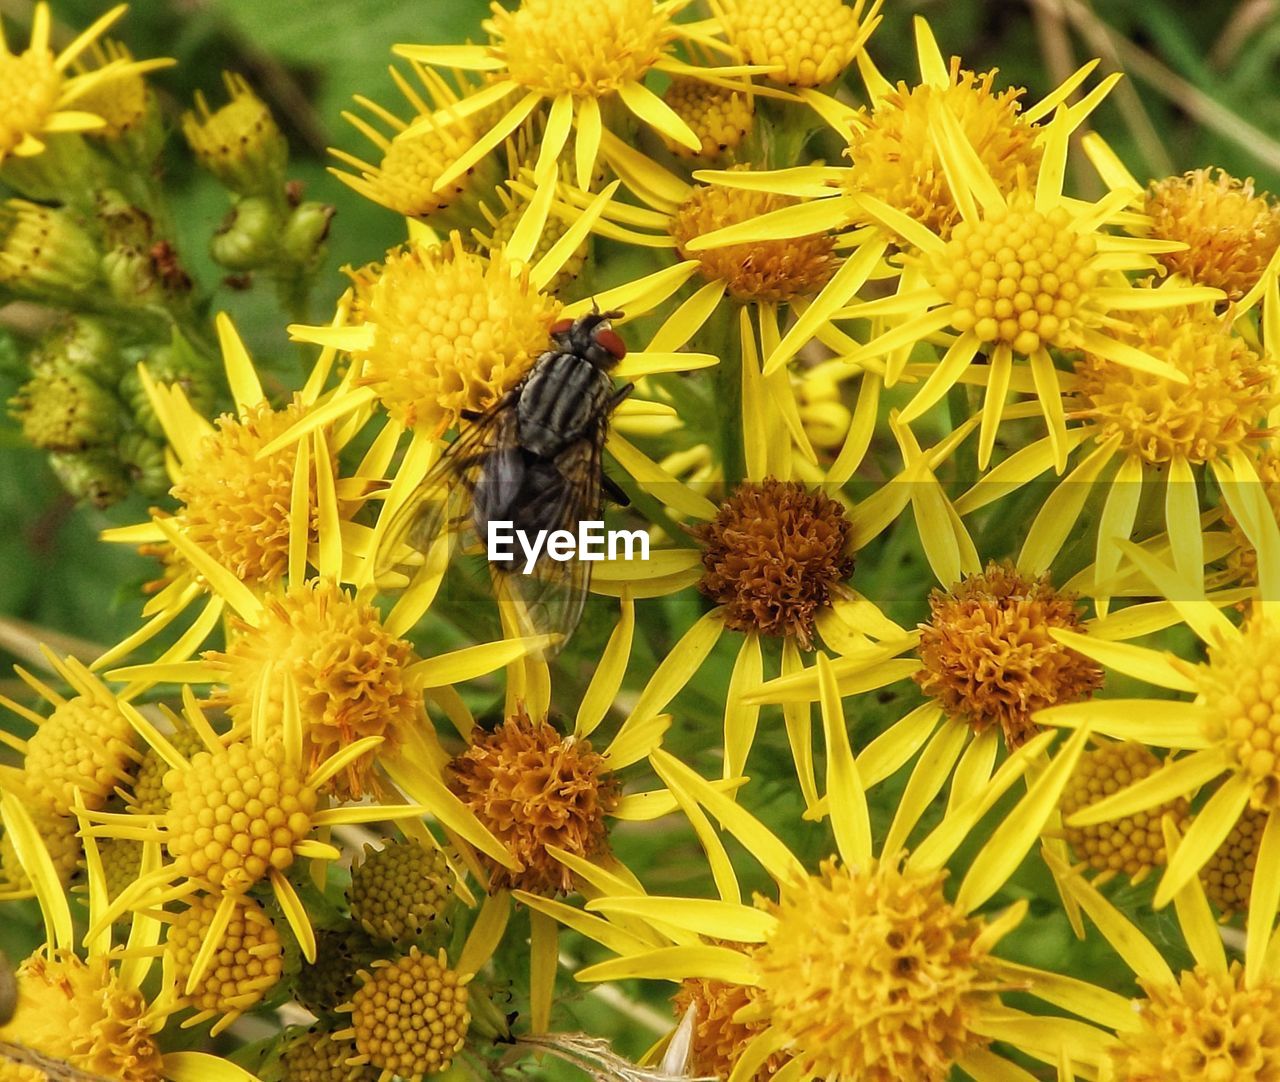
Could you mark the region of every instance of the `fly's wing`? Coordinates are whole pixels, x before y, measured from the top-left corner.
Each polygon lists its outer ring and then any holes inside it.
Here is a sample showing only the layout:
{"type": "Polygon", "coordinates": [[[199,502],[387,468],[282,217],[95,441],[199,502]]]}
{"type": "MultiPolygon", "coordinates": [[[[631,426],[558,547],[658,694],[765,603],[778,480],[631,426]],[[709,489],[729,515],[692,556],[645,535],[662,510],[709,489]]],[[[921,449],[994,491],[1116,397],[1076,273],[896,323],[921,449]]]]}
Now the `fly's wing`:
{"type": "Polygon", "coordinates": [[[394,571],[410,579],[444,529],[456,533],[465,520],[480,473],[493,450],[514,439],[516,416],[513,396],[508,395],[478,419],[447,448],[416,489],[394,514],[382,536],[374,560],[375,581],[394,571]]]}
{"type": "MultiPolygon", "coordinates": [[[[508,615],[520,634],[554,634],[561,637],[544,652],[552,657],[571,636],[581,617],[589,586],[591,563],[575,557],[566,561],[551,560],[544,548],[530,574],[494,570],[500,598],[505,597],[512,608],[508,615]]],[[[538,518],[549,530],[566,530],[577,536],[579,521],[600,519],[601,505],[601,455],[606,426],[603,420],[597,429],[562,452],[555,463],[564,482],[546,492],[546,498],[553,503],[538,518]]]]}

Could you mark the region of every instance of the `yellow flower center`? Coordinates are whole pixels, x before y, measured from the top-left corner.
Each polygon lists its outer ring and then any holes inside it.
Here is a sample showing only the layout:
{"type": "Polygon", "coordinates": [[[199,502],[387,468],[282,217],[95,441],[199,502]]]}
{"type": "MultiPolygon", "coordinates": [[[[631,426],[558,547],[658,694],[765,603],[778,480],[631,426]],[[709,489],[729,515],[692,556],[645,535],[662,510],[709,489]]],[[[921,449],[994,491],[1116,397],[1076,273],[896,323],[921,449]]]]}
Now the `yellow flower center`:
{"type": "Polygon", "coordinates": [[[469,127],[461,124],[437,123],[414,132],[399,135],[391,141],[375,173],[367,175],[370,190],[381,204],[405,216],[423,218],[448,208],[467,190],[469,177],[475,172],[475,167],[438,192],[433,189],[439,176],[475,142],[475,134],[469,127]]]}
{"type": "Polygon", "coordinates": [[[794,87],[815,87],[834,80],[857,56],[863,41],[859,19],[863,6],[860,1],[851,7],[839,0],[796,0],[783,4],[768,0],[722,0],[723,21],[729,42],[743,51],[746,63],[782,68],[764,76],[772,82],[794,87]]]}
{"type": "MultiPolygon", "coordinates": [[[[239,1013],[248,1009],[281,979],[284,967],[284,950],[280,935],[259,903],[248,897],[240,897],[221,941],[195,992],[185,999],[199,1010],[220,1014],[239,1013]]],[[[211,895],[200,895],[186,910],[179,914],[170,927],[165,947],[172,960],[176,986],[182,995],[198,954],[209,936],[221,898],[211,895]]]]}
{"type": "Polygon", "coordinates": [[[467,979],[448,967],[443,950],[437,957],[422,954],[413,946],[409,954],[392,961],[374,961],[371,971],[362,973],[363,983],[349,1004],[340,1009],[351,1012],[351,1029],[342,1031],[337,1036],[353,1038],[361,1060],[388,1074],[395,1074],[410,1082],[446,1070],[465,1043],[471,1019],[468,1004],[467,979]]]}
{"type": "Polygon", "coordinates": [[[1255,285],[1280,243],[1280,209],[1266,194],[1255,195],[1252,179],[1241,181],[1218,169],[1215,178],[1211,170],[1203,169],[1150,183],[1144,211],[1154,219],[1151,234],[1155,238],[1185,242],[1188,250],[1157,255],[1163,265],[1198,284],[1220,288],[1235,301],[1255,285]]]}
{"type": "Polygon", "coordinates": [[[980,221],[957,221],[944,250],[930,260],[930,280],[953,308],[951,323],[956,331],[974,333],[981,342],[1007,345],[1017,353],[1030,355],[1047,344],[1068,348],[1075,318],[1098,279],[1091,262],[1097,248],[1093,236],[1072,231],[1069,212],[1058,206],[1047,212],[1035,210],[1029,195],[1017,195],[1008,206],[989,211],[980,221]]]}
{"type": "Polygon", "coordinates": [[[761,483],[744,482],[722,506],[715,519],[694,529],[694,535],[703,545],[703,574],[698,588],[724,609],[725,625],[736,630],[795,636],[806,649],[810,647],[818,613],[827,608],[853,570],[854,560],[848,549],[852,528],[841,504],[797,482],[785,482],[770,478],[761,483]]]}
{"type": "Polygon", "coordinates": [[[699,273],[709,281],[723,280],[732,296],[742,301],[783,302],[816,294],[836,271],[838,261],[834,254],[834,238],[828,234],[812,234],[804,237],[739,244],[692,253],[684,247],[694,238],[717,229],[742,222],[798,202],[791,196],[701,184],[695,188],[671,219],[670,230],[681,258],[699,260],[699,273]]]}
{"type": "Polygon", "coordinates": [[[1010,748],[1018,747],[1038,731],[1031,717],[1040,708],[1087,698],[1101,685],[1102,673],[1095,663],[1051,637],[1053,628],[1080,631],[1080,611],[1073,599],[1056,592],[1046,578],[1026,580],[1010,565],[991,562],[984,573],[968,576],[950,592],[935,589],[930,596],[931,619],[921,626],[919,653],[924,667],[913,677],[924,692],[933,697],[950,717],[964,719],[978,732],[998,723],[1010,748]]]}
{"type": "Polygon", "coordinates": [[[1211,972],[1201,967],[1181,973],[1178,985],[1153,987],[1142,982],[1148,998],[1139,1002],[1138,1027],[1121,1031],[1112,1055],[1118,1082],[1167,1082],[1171,1079],[1195,1079],[1199,1082],[1267,1082],[1280,1077],[1280,989],[1269,975],[1251,990],[1244,985],[1243,967],[1235,961],[1227,973],[1211,972]]]}
{"type": "Polygon", "coordinates": [[[579,97],[602,97],[616,91],[620,85],[640,80],[663,55],[675,35],[668,12],[648,0],[596,0],[588,4],[573,0],[524,0],[515,11],[508,11],[493,3],[493,16],[483,24],[505,57],[510,78],[520,85],[550,98],[566,93],[579,97]]]}
{"type": "MultiPolygon", "coordinates": [[[[206,655],[226,667],[228,713],[234,722],[248,727],[255,719],[269,733],[280,733],[286,682],[292,682],[303,721],[304,753],[311,770],[356,740],[371,736],[385,737],[376,754],[395,755],[407,730],[427,723],[421,693],[405,672],[416,659],[411,643],[387,633],[374,606],[356,599],[328,580],[313,580],[268,599],[255,627],[239,622],[226,652],[206,655]]],[[[325,788],[343,799],[359,799],[370,784],[375,752],[369,752],[335,775],[325,788]]]]}
{"type": "Polygon", "coordinates": [[[574,889],[571,871],[546,850],[552,845],[589,859],[608,849],[606,817],[619,801],[618,786],[602,756],[593,751],[590,741],[561,737],[552,725],[517,714],[490,733],[478,733],[476,741],[447,767],[447,784],[521,864],[514,872],[490,860],[492,887],[512,886],[546,895],[574,889]]]}
{"type": "Polygon", "coordinates": [[[764,1002],[772,1025],[787,1038],[786,1050],[803,1063],[799,1077],[860,1079],[864,1082],[943,1082],[957,1057],[988,1042],[972,1030],[973,1015],[992,1002],[998,986],[982,972],[987,951],[978,943],[983,924],[955,910],[942,893],[943,872],[920,875],[900,871],[896,864],[874,861],[856,871],[829,860],[802,884],[783,891],[780,903],[771,906],[780,923],[756,954],[764,1002]]]}
{"type": "Polygon", "coordinates": [[[1207,708],[1209,719],[1206,736],[1228,750],[1235,770],[1253,782],[1251,805],[1259,810],[1280,808],[1280,631],[1264,613],[1258,611],[1244,623],[1240,636],[1208,647],[1208,663],[1195,669],[1199,692],[1197,700],[1207,708]]]}
{"type": "MultiPolygon", "coordinates": [[[[0,1027],[0,1041],[12,1042],[67,1063],[82,1072],[125,1082],[160,1082],[165,1076],[161,1053],[151,1035],[149,1021],[144,1018],[146,1003],[139,991],[122,986],[104,956],[84,962],[69,951],[54,951],[51,956],[39,950],[17,968],[18,1003],[9,1023],[0,1027]]],[[[5,1065],[10,1071],[14,1066],[6,1059],[5,1065]]],[[[33,1078],[47,1077],[39,1072],[33,1078]]]]}
{"type": "MultiPolygon", "coordinates": [[[[757,1004],[761,995],[757,988],[706,978],[685,978],[673,1000],[676,1017],[682,1019],[691,1004],[695,1007],[696,1017],[689,1067],[689,1074],[720,1079],[729,1077],[749,1043],[768,1027],[768,1019],[734,1020],[739,1011],[757,1004]]],[[[786,1062],[786,1053],[776,1052],[753,1077],[753,1082],[767,1082],[786,1062]]]]}
{"type": "Polygon", "coordinates": [[[438,926],[452,897],[451,874],[443,854],[411,840],[387,842],[381,850],[366,846],[364,860],[353,866],[348,894],[352,917],[371,935],[393,942],[418,939],[430,928],[438,926]]]}
{"type": "MultiPolygon", "coordinates": [[[[1066,827],[1066,838],[1076,855],[1101,872],[1126,875],[1131,879],[1144,878],[1152,869],[1167,863],[1161,820],[1168,813],[1182,830],[1189,815],[1185,798],[1179,797],[1160,806],[1104,823],[1083,827],[1066,827]]],[[[1110,743],[1091,749],[1082,755],[1060,799],[1064,819],[1125,788],[1160,769],[1163,763],[1150,749],[1139,743],[1110,743]]]]}
{"type": "Polygon", "coordinates": [[[525,272],[518,272],[501,257],[490,259],[463,251],[456,234],[452,244],[428,248],[412,248],[389,252],[385,264],[356,273],[357,305],[366,323],[374,327],[374,347],[356,356],[364,363],[364,381],[373,386],[392,417],[406,425],[440,433],[457,424],[465,411],[484,411],[521,378],[549,344],[548,331],[560,309],[560,302],[533,289],[525,272]]]}
{"type": "MultiPolygon", "coordinates": [[[[81,840],[78,834],[78,820],[71,816],[52,813],[37,806],[29,809],[36,829],[52,861],[61,885],[66,887],[78,870],[82,852],[81,840]]],[[[31,890],[33,885],[19,858],[10,836],[7,832],[0,840],[0,888],[21,891],[31,890]]]]}
{"type": "Polygon", "coordinates": [[[186,768],[170,770],[165,777],[165,787],[173,795],[164,819],[168,850],[181,876],[200,880],[228,892],[245,891],[274,868],[283,872],[294,862],[294,846],[309,835],[318,793],[306,783],[300,768],[286,764],[282,744],[277,741],[262,747],[237,742],[215,752],[203,751],[193,756],[186,768]]]}
{"type": "Polygon", "coordinates": [[[81,791],[86,807],[92,810],[101,808],[116,786],[127,784],[141,757],[134,749],[135,731],[105,690],[100,698],[81,695],[59,704],[29,740],[24,770],[24,781],[43,808],[60,815],[71,815],[77,788],[81,791]]]}
{"type": "Polygon", "coordinates": [[[1229,920],[1235,913],[1248,910],[1260,843],[1267,816],[1264,811],[1247,808],[1238,820],[1218,849],[1201,870],[1201,878],[1207,896],[1220,910],[1224,920],[1229,920]]]}
{"type": "Polygon", "coordinates": [[[943,108],[953,116],[1000,191],[1008,195],[1036,179],[1043,151],[1036,144],[1036,128],[1019,117],[1022,87],[993,92],[994,70],[980,75],[959,69],[959,60],[953,60],[949,85],[940,88],[925,84],[908,87],[904,82],[876,102],[874,109],[861,111],[859,128],[852,133],[846,153],[852,165],[844,185],[849,192],[874,195],[947,239],[960,216],[937,149],[937,136],[929,118],[931,109],[943,108]]]}
{"type": "Polygon", "coordinates": [[[298,420],[303,409],[298,403],[276,412],[263,402],[240,421],[227,414],[217,420],[218,430],[204,440],[194,460],[184,464],[182,480],[172,488],[173,497],[186,506],[178,512],[178,522],[189,537],[241,580],[257,586],[283,577],[287,569],[290,529],[307,529],[309,541],[317,538],[318,516],[314,475],[308,478],[310,518],[307,524],[291,522],[290,509],[297,453],[295,446],[286,447],[259,460],[258,451],[298,420]]]}
{"type": "Polygon", "coordinates": [[[40,132],[55,109],[62,86],[62,77],[50,52],[29,50],[20,54],[6,54],[0,51],[0,160],[19,145],[26,135],[40,132]]]}
{"type": "MultiPolygon", "coordinates": [[[[164,777],[171,768],[163,757],[151,747],[144,754],[132,787],[133,809],[142,814],[164,814],[170,806],[171,795],[164,785],[164,777]]],[[[179,753],[188,758],[206,749],[200,737],[191,728],[183,727],[167,735],[169,742],[179,753]]]]}
{"type": "Polygon", "coordinates": [[[359,1055],[351,1039],[335,1037],[331,1032],[314,1027],[292,1038],[286,1045],[281,1057],[287,1082],[363,1082],[378,1076],[358,1067],[349,1066],[346,1061],[359,1055]]]}
{"type": "Polygon", "coordinates": [[[1230,322],[1218,319],[1206,307],[1148,314],[1136,313],[1131,319],[1131,343],[1186,374],[1189,382],[1182,384],[1087,354],[1076,364],[1080,394],[1086,404],[1077,415],[1092,418],[1100,427],[1099,440],[1120,436],[1122,448],[1150,463],[1164,463],[1177,456],[1194,463],[1208,462],[1249,440],[1265,435],[1267,410],[1280,399],[1271,389],[1278,371],[1231,330],[1230,322]]]}
{"type": "Polygon", "coordinates": [[[697,158],[714,161],[736,150],[751,131],[754,119],[754,106],[745,93],[706,83],[692,77],[675,77],[664,95],[664,101],[690,128],[701,141],[701,147],[696,151],[663,135],[663,142],[672,153],[684,158],[697,158]]]}

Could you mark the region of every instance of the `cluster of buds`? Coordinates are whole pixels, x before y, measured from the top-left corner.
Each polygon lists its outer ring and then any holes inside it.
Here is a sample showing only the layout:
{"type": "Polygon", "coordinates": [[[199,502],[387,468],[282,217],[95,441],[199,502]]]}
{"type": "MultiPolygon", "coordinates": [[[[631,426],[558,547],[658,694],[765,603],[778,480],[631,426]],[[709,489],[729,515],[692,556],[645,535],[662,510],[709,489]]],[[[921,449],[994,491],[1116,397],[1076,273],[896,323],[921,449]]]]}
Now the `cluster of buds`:
{"type": "MultiPolygon", "coordinates": [[[[289,146],[266,104],[257,97],[242,78],[228,73],[225,78],[230,101],[213,111],[202,94],[197,96],[196,109],[183,116],[183,133],[199,165],[229,191],[233,205],[211,240],[212,259],[238,277],[262,271],[276,278],[285,296],[295,296],[323,260],[333,206],[303,199],[301,182],[285,180],[289,146]]],[[[247,284],[245,276],[233,280],[247,284]]]]}
{"type": "Polygon", "coordinates": [[[211,406],[214,388],[209,368],[176,331],[167,345],[120,348],[113,328],[101,319],[77,314],[59,321],[41,337],[28,356],[30,376],[8,404],[27,441],[47,453],[54,472],[70,495],[105,508],[135,491],[150,499],[163,495],[170,485],[164,462],[163,434],[142,385],[141,366],[156,383],[180,383],[191,399],[211,406]]]}

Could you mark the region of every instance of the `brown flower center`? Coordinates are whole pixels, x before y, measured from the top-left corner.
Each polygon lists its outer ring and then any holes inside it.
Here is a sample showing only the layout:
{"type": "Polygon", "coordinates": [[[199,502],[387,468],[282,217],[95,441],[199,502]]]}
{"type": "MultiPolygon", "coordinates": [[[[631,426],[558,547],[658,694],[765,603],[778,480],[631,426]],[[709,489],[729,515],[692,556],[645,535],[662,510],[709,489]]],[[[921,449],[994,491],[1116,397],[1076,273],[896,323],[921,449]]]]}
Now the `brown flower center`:
{"type": "Polygon", "coordinates": [[[853,573],[854,557],[847,551],[852,528],[840,503],[799,483],[767,479],[763,483],[747,482],[739,486],[713,521],[696,527],[692,533],[705,547],[702,559],[705,570],[698,588],[725,609],[725,625],[736,630],[795,636],[804,648],[810,649],[817,611],[827,607],[843,582],[853,573]]]}
{"type": "Polygon", "coordinates": [[[573,874],[547,851],[551,845],[590,859],[608,847],[605,819],[619,800],[618,786],[601,755],[593,751],[589,741],[563,737],[545,720],[535,722],[522,713],[508,719],[493,732],[479,736],[467,751],[453,760],[447,768],[447,783],[521,864],[517,872],[491,862],[492,886],[509,886],[544,894],[572,891],[573,874]]]}
{"type": "Polygon", "coordinates": [[[1038,730],[1030,718],[1037,710],[1086,698],[1101,685],[1102,673],[1095,663],[1053,639],[1051,629],[1080,630],[1080,612],[1073,598],[1058,593],[1045,578],[1026,580],[1010,565],[991,562],[984,573],[968,576],[950,592],[935,590],[930,597],[931,619],[923,625],[919,654],[925,666],[914,677],[922,690],[936,700],[949,716],[967,720],[979,733],[994,723],[1001,725],[1008,747],[1017,748],[1038,730]]]}

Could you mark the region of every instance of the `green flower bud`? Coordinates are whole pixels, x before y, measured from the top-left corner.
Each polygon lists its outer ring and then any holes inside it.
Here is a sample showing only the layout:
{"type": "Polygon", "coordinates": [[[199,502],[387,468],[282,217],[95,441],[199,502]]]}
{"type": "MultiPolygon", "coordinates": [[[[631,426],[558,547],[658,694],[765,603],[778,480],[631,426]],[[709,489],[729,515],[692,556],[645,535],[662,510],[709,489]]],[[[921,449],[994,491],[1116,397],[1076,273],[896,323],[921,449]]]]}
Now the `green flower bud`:
{"type": "Polygon", "coordinates": [[[222,266],[235,271],[253,270],[273,264],[279,255],[281,221],[276,205],[266,197],[249,197],[237,202],[212,238],[210,248],[213,259],[222,266]]]}
{"type": "Polygon", "coordinates": [[[225,186],[242,195],[251,196],[277,192],[283,183],[288,151],[287,144],[266,105],[254,94],[244,79],[232,73],[224,73],[224,80],[231,96],[229,103],[213,112],[201,93],[196,95],[196,109],[185,114],[182,120],[183,132],[200,166],[213,175],[225,186]]]}
{"type": "Polygon", "coordinates": [[[156,499],[169,491],[171,484],[166,465],[163,445],[142,432],[134,431],[123,435],[117,447],[117,455],[132,481],[133,487],[149,498],[156,499]]]}
{"type": "MultiPolygon", "coordinates": [[[[175,343],[154,349],[142,362],[153,381],[165,384],[179,384],[195,410],[203,415],[211,412],[217,393],[214,377],[208,367],[175,332],[175,343]]],[[[135,422],[149,435],[163,440],[164,432],[147,395],[136,365],[130,365],[119,383],[119,394],[135,422]]]]}
{"type": "Polygon", "coordinates": [[[17,294],[43,299],[78,298],[98,280],[100,255],[92,237],[79,225],[72,212],[45,207],[19,199],[10,199],[0,206],[0,285],[17,294]]]}
{"type": "Polygon", "coordinates": [[[336,208],[332,205],[309,201],[302,203],[294,209],[287,220],[280,244],[282,259],[303,269],[311,269],[323,260],[325,253],[325,243],[336,208]]]}
{"type": "Polygon", "coordinates": [[[389,841],[380,851],[366,845],[362,862],[353,867],[348,896],[352,915],[370,935],[392,942],[409,943],[441,931],[445,912],[452,898],[452,874],[442,853],[410,840],[389,841]]]}
{"type": "Polygon", "coordinates": [[[114,336],[101,321],[84,315],[70,315],[57,323],[42,339],[28,357],[28,363],[33,372],[49,369],[76,370],[83,371],[105,387],[118,380],[121,361],[115,347],[114,336]]]}
{"type": "Polygon", "coordinates": [[[51,367],[43,369],[21,387],[17,395],[10,401],[11,413],[19,421],[25,438],[38,448],[56,451],[78,451],[112,442],[118,432],[121,415],[120,405],[113,395],[82,370],[51,367]]]}
{"type": "Polygon", "coordinates": [[[159,300],[160,284],[151,260],[145,252],[131,245],[122,245],[111,249],[102,258],[102,272],[113,298],[125,306],[145,306],[159,300]]]}
{"type": "Polygon", "coordinates": [[[49,457],[51,467],[66,491],[76,499],[86,499],[99,508],[108,507],[124,498],[129,492],[129,478],[113,452],[99,449],[93,449],[83,452],[53,452],[49,457]]]}
{"type": "Polygon", "coordinates": [[[350,926],[346,928],[317,931],[316,963],[302,965],[296,979],[295,996],[298,1002],[318,1016],[334,1013],[339,1005],[349,1000],[359,987],[358,972],[372,961],[376,953],[373,943],[360,929],[350,926]]]}

